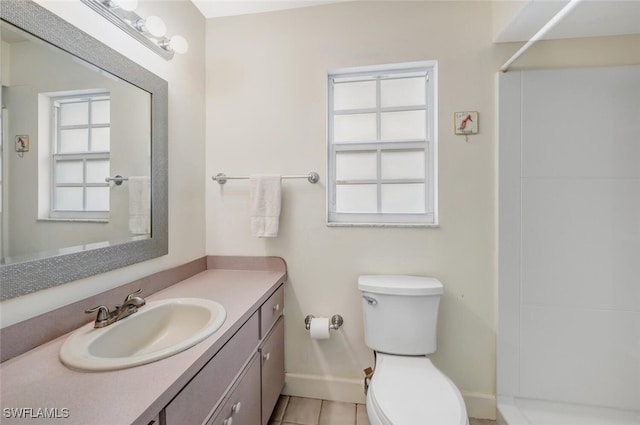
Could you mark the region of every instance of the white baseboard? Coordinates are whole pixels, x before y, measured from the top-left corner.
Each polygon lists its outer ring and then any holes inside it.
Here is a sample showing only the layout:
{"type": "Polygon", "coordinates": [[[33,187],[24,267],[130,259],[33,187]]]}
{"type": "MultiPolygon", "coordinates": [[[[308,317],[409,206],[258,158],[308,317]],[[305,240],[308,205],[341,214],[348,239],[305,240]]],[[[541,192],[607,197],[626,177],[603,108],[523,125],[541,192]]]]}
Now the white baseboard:
{"type": "Polygon", "coordinates": [[[468,416],[472,418],[496,420],[496,399],[495,395],[480,393],[465,392],[461,391],[467,410],[468,416]]]}
{"type": "MultiPolygon", "coordinates": [[[[350,379],[313,375],[291,373],[287,373],[285,379],[285,385],[282,394],[286,395],[319,399],[363,404],[365,403],[364,384],[364,379],[350,379]]],[[[468,415],[474,418],[489,419],[496,420],[496,399],[494,395],[490,395],[477,393],[466,393],[462,393],[466,406],[468,415]]]]}
{"type": "Polygon", "coordinates": [[[319,399],[363,404],[365,403],[364,384],[364,380],[339,378],[328,376],[323,376],[291,373],[287,373],[285,377],[285,386],[282,393],[286,395],[319,399]]]}

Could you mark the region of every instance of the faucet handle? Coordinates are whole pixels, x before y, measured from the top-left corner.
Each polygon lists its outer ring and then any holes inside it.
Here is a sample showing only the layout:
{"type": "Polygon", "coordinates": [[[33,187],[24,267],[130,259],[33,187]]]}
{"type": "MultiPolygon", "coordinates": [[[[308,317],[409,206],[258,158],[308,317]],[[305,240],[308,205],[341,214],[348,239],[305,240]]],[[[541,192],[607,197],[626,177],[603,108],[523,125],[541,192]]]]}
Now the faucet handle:
{"type": "Polygon", "coordinates": [[[97,315],[96,322],[109,320],[110,314],[110,313],[107,307],[103,305],[101,305],[84,311],[87,314],[93,313],[97,311],[98,313],[97,315]]]}
{"type": "Polygon", "coordinates": [[[127,295],[124,302],[126,302],[125,303],[129,301],[137,295],[141,293],[142,291],[142,289],[140,287],[139,289],[127,295]]]}

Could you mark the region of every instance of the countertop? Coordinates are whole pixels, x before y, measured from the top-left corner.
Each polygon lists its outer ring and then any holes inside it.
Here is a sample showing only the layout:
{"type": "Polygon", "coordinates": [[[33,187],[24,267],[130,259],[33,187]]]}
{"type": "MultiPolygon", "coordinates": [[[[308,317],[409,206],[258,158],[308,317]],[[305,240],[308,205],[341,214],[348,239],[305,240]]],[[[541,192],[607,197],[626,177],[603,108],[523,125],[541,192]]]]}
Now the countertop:
{"type": "Polygon", "coordinates": [[[88,425],[148,424],[173,398],[180,390],[233,335],[251,315],[285,280],[286,272],[280,271],[240,270],[226,270],[214,269],[205,271],[147,297],[147,302],[177,297],[196,297],[214,300],[222,304],[226,309],[227,317],[221,328],[202,342],[176,355],[148,364],[118,371],[100,372],[78,372],[65,367],[58,359],[59,350],[67,334],[0,364],[0,405],[2,409],[0,422],[4,424],[53,423],[88,425]],[[26,418],[15,418],[16,408],[25,408],[26,418]],[[43,408],[59,419],[46,419],[37,415],[44,414],[43,408]]]}

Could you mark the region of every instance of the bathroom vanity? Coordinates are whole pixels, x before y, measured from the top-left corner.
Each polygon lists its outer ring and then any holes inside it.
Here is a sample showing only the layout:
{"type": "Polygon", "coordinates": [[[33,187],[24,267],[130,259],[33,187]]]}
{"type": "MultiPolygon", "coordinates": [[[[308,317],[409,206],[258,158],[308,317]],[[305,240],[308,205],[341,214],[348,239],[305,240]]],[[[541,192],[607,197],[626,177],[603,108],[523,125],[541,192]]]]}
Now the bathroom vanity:
{"type": "Polygon", "coordinates": [[[48,418],[68,424],[207,425],[266,425],[284,384],[284,282],[286,278],[286,266],[282,259],[272,259],[243,269],[244,263],[222,262],[208,269],[146,297],[150,301],[181,297],[194,297],[214,300],[226,307],[227,317],[222,327],[202,342],[182,352],[155,362],[131,368],[104,372],[82,372],[67,368],[59,361],[58,354],[68,333],[2,363],[1,367],[2,424],[24,424],[48,418]]]}
{"type": "Polygon", "coordinates": [[[284,289],[282,285],[260,307],[251,317],[164,409],[160,416],[160,423],[168,425],[200,425],[208,418],[207,425],[255,424],[266,424],[284,383],[284,321],[281,313],[284,300],[284,289]]]}

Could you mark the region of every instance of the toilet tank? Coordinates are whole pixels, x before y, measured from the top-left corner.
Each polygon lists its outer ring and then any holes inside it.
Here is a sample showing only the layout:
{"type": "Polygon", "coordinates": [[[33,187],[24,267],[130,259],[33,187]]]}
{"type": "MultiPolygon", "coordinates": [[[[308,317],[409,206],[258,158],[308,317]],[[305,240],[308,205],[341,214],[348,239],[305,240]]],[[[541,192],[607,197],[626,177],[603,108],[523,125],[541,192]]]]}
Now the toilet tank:
{"type": "Polygon", "coordinates": [[[375,351],[392,354],[403,355],[426,355],[436,351],[436,335],[438,310],[440,297],[443,292],[443,284],[435,278],[416,276],[391,275],[365,275],[358,278],[358,287],[362,294],[362,304],[363,308],[365,341],[366,345],[375,351]]]}

